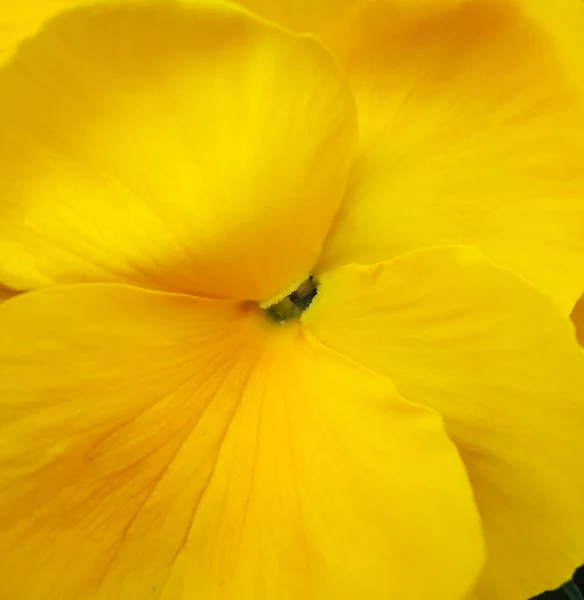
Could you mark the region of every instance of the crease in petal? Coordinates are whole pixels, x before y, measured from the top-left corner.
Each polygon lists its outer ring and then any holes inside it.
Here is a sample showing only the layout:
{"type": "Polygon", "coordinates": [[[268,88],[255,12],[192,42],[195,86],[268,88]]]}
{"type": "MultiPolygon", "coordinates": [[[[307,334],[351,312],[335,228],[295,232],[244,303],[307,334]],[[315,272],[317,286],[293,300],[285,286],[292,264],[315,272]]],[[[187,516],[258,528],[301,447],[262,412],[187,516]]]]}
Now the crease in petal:
{"type": "Polygon", "coordinates": [[[432,407],[442,415],[447,432],[457,446],[465,463],[481,514],[487,547],[487,564],[475,592],[477,600],[523,600],[566,582],[584,554],[584,489],[580,475],[584,452],[582,430],[584,419],[584,354],[576,342],[572,324],[546,296],[510,272],[495,266],[475,249],[460,247],[422,249],[374,266],[348,265],[321,276],[319,293],[302,317],[304,324],[325,345],[392,379],[398,391],[410,400],[432,407]]]}
{"type": "Polygon", "coordinates": [[[298,327],[273,328],[247,305],[153,292],[125,286],[93,284],[63,287],[26,294],[0,306],[0,436],[0,528],[1,573],[5,596],[28,600],[53,597],[62,600],[122,600],[248,599],[400,598],[416,600],[432,590],[439,600],[462,598],[475,581],[483,560],[482,532],[467,474],[436,413],[403,400],[389,381],[328,350],[298,327]],[[420,582],[415,576],[423,569],[430,577],[420,582]]]}
{"type": "Polygon", "coordinates": [[[578,340],[581,345],[584,345],[584,296],[582,296],[575,305],[573,310],[571,314],[571,318],[573,322],[576,329],[576,335],[578,340]]]}
{"type": "Polygon", "coordinates": [[[317,272],[350,263],[373,264],[414,249],[432,245],[465,244],[476,246],[497,263],[518,273],[546,292],[569,314],[583,287],[584,262],[584,145],[580,132],[584,126],[584,89],[576,85],[572,65],[563,56],[557,27],[553,31],[519,3],[494,0],[470,0],[459,7],[439,14],[423,14],[389,2],[370,2],[325,39],[341,63],[354,90],[360,117],[360,155],[354,165],[346,194],[322,254],[317,272]]]}
{"type": "Polygon", "coordinates": [[[0,282],[23,291],[51,285],[91,282],[117,282],[208,297],[260,300],[268,299],[297,279],[306,278],[316,260],[343,193],[357,130],[353,98],[332,56],[313,39],[288,33],[231,4],[203,0],[194,3],[153,0],[142,3],[108,2],[77,8],[59,16],[19,49],[0,73],[0,208],[0,282]]]}
{"type": "Polygon", "coordinates": [[[4,286],[0,285],[0,303],[1,303],[10,298],[18,294],[19,293],[4,286]]]}

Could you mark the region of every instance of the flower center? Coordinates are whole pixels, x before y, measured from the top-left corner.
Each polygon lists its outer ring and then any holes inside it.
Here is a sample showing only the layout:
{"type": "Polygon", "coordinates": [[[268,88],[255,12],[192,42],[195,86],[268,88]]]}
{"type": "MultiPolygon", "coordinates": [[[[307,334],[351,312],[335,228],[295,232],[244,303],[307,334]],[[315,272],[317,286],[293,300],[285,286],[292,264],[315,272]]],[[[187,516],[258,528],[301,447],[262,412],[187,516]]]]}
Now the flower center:
{"type": "Polygon", "coordinates": [[[299,317],[309,306],[316,295],[318,290],[318,282],[311,275],[307,280],[300,285],[296,290],[281,300],[265,309],[270,319],[279,323],[284,323],[290,319],[299,317]]]}

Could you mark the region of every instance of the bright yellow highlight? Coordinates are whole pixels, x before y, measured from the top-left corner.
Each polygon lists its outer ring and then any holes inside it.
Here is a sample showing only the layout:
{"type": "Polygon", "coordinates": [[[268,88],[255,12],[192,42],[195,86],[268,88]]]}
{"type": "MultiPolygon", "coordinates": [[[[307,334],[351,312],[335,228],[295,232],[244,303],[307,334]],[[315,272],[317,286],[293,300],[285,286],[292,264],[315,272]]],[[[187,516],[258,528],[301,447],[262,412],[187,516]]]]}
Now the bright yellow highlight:
{"type": "Polygon", "coordinates": [[[424,0],[241,0],[35,0],[25,8],[12,1],[0,8],[0,549],[0,597],[15,600],[524,600],[564,582],[584,555],[584,437],[584,354],[576,338],[584,339],[584,275],[584,59],[579,26],[584,20],[581,0],[424,0]]]}

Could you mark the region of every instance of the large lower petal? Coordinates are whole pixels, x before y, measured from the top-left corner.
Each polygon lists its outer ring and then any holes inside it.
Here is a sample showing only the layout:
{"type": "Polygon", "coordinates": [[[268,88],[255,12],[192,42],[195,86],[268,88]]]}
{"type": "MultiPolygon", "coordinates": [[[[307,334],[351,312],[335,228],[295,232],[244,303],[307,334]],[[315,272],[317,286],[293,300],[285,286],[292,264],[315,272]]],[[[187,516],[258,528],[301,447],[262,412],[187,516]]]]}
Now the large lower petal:
{"type": "Polygon", "coordinates": [[[319,294],[303,317],[306,324],[324,344],[393,379],[398,390],[408,398],[436,409],[444,418],[447,431],[457,445],[469,472],[482,518],[487,545],[488,563],[476,596],[482,600],[523,600],[565,582],[584,556],[584,481],[581,475],[584,458],[584,358],[569,321],[549,299],[517,277],[493,265],[474,250],[462,248],[436,248],[414,252],[377,266],[346,266],[322,276],[319,294]]]}
{"type": "Polygon", "coordinates": [[[333,59],[316,41],[284,32],[231,5],[211,0],[192,2],[154,0],[146,3],[99,3],[62,14],[22,47],[0,73],[0,281],[16,289],[32,289],[52,284],[94,281],[132,282],[148,287],[215,297],[264,300],[309,274],[343,194],[355,133],[355,114],[352,98],[333,59]]]}
{"type": "Polygon", "coordinates": [[[417,599],[431,596],[440,600],[462,599],[479,571],[483,549],[480,525],[466,472],[436,413],[404,401],[387,380],[328,350],[300,329],[275,327],[245,305],[148,292],[117,285],[85,285],[28,293],[0,306],[0,488],[0,572],[4,597],[22,600],[156,600],[240,600],[417,599]]]}
{"type": "MultiPolygon", "coordinates": [[[[448,12],[427,14],[381,0],[368,3],[326,40],[346,70],[356,96],[360,117],[361,151],[353,169],[347,194],[319,263],[321,270],[352,262],[371,264],[389,259],[405,251],[436,244],[471,244],[479,247],[496,262],[519,273],[550,294],[568,314],[584,285],[584,140],[580,132],[584,129],[583,87],[577,88],[574,63],[584,64],[580,35],[580,50],[574,48],[573,36],[564,41],[561,27],[547,28],[545,18],[532,7],[505,0],[471,0],[448,12]]],[[[581,0],[547,2],[557,19],[577,12],[568,9],[581,0]]]]}

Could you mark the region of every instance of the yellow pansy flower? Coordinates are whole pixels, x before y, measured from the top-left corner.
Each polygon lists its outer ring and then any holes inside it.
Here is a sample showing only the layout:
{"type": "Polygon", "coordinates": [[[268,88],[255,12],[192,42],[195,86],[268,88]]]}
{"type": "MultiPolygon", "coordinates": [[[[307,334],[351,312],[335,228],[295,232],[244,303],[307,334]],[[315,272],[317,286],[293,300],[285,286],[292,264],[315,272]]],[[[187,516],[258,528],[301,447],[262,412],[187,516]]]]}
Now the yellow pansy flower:
{"type": "Polygon", "coordinates": [[[564,581],[584,556],[584,436],[584,357],[568,316],[584,288],[584,153],[579,0],[553,3],[489,0],[251,1],[238,4],[209,0],[42,2],[24,19],[16,4],[3,8],[0,80],[0,297],[8,297],[0,306],[0,598],[19,600],[388,600],[522,600],[564,581]]]}

